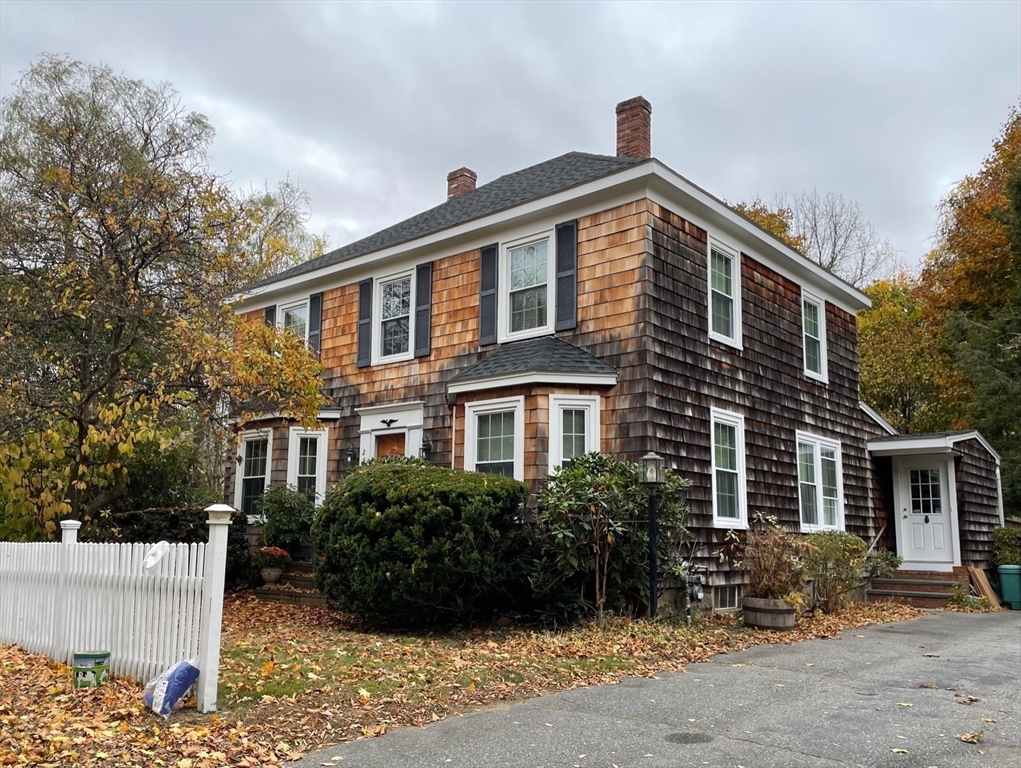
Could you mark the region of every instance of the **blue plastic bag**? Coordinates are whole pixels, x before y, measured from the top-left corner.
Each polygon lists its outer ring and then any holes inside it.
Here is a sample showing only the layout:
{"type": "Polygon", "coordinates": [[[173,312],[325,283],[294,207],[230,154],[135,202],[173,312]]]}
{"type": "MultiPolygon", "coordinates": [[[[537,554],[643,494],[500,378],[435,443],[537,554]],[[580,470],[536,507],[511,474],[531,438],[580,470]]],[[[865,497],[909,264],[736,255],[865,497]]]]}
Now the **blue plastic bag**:
{"type": "Polygon", "coordinates": [[[143,698],[147,707],[157,714],[167,719],[186,693],[195,683],[199,675],[199,669],[195,665],[196,659],[188,661],[182,661],[148,682],[143,690],[143,698]]]}

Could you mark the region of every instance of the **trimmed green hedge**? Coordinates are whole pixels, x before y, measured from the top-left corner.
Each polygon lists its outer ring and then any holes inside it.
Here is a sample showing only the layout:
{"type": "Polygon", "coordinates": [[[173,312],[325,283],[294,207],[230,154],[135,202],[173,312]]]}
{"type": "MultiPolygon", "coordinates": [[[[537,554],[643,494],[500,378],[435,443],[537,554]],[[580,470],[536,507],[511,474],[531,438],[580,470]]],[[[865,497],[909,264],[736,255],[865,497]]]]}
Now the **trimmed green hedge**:
{"type": "MultiPolygon", "coordinates": [[[[159,508],[121,512],[103,512],[83,524],[78,537],[82,541],[100,543],[153,543],[163,540],[173,543],[206,543],[208,539],[207,513],[202,508],[194,507],[178,508],[159,508]]],[[[255,573],[245,537],[247,517],[239,512],[235,512],[228,530],[228,542],[225,584],[229,587],[242,583],[253,583],[255,573]]]]}
{"type": "Polygon", "coordinates": [[[406,625],[463,622],[508,605],[523,585],[529,559],[525,532],[520,524],[521,507],[527,496],[527,486],[512,479],[433,466],[418,459],[372,461],[356,469],[332,488],[324,501],[312,532],[320,556],[315,565],[316,584],[322,593],[343,608],[375,622],[406,625]]]}
{"type": "Polygon", "coordinates": [[[993,535],[992,554],[994,566],[1007,565],[1021,565],[1021,529],[1001,527],[994,530],[993,535]]]}

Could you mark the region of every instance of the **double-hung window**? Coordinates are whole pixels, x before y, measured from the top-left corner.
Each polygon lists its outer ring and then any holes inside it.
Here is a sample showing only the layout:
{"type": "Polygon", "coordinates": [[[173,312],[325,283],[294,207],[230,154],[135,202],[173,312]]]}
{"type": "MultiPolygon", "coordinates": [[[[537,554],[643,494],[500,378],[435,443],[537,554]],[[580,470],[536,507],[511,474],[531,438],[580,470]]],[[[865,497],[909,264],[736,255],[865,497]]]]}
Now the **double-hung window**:
{"type": "Polygon", "coordinates": [[[713,408],[711,412],[712,462],[712,479],[714,522],[716,527],[747,528],[745,455],[744,434],[744,419],[741,415],[713,408]]]}
{"type": "Polygon", "coordinates": [[[280,307],[280,323],[282,328],[304,341],[308,340],[308,303],[306,299],[302,301],[280,307]]]}
{"type": "Polygon", "coordinates": [[[250,517],[255,516],[258,512],[258,503],[265,491],[269,480],[269,462],[272,440],[268,430],[243,434],[239,451],[241,460],[237,470],[235,485],[235,507],[250,517]]]}
{"type": "Polygon", "coordinates": [[[511,477],[520,480],[524,480],[524,397],[515,397],[466,404],[465,409],[465,470],[511,477]]]}
{"type": "Polygon", "coordinates": [[[326,453],[328,441],[328,430],[306,430],[300,427],[292,427],[289,432],[287,484],[315,500],[321,501],[325,495],[326,477],[326,453]]]}
{"type": "Polygon", "coordinates": [[[500,320],[503,330],[502,337],[508,340],[531,337],[553,332],[554,300],[551,288],[555,283],[555,258],[552,231],[527,239],[506,243],[503,248],[501,285],[505,286],[500,320]]]}
{"type": "Polygon", "coordinates": [[[800,517],[802,531],[844,530],[841,458],[840,442],[798,431],[796,434],[800,517]]]}
{"type": "Polygon", "coordinates": [[[378,332],[373,335],[377,339],[376,358],[381,361],[408,359],[412,356],[412,302],[414,277],[412,271],[378,281],[376,293],[376,312],[378,332]]]}
{"type": "Polygon", "coordinates": [[[825,305],[824,301],[808,293],[803,293],[802,309],[803,321],[804,368],[807,376],[824,382],[827,381],[826,342],[825,325],[825,305]]]}
{"type": "Polygon", "coordinates": [[[572,459],[590,452],[600,450],[600,398],[596,396],[549,395],[549,467],[550,471],[567,464],[572,459]]]}
{"type": "Polygon", "coordinates": [[[741,346],[741,335],[740,256],[738,252],[711,238],[708,245],[709,255],[709,334],[711,338],[739,347],[741,346]]]}

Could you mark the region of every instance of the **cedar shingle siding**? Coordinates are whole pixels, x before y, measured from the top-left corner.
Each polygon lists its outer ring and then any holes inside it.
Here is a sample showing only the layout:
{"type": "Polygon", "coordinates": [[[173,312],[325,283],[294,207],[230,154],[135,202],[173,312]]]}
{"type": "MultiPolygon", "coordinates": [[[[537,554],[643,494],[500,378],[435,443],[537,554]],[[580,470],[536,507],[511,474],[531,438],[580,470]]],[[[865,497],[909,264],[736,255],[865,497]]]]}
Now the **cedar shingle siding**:
{"type": "Polygon", "coordinates": [[[962,565],[991,568],[991,546],[993,530],[1000,525],[999,516],[995,458],[976,440],[972,439],[955,443],[955,450],[960,454],[955,459],[957,497],[958,501],[958,518],[960,529],[962,565]]]}

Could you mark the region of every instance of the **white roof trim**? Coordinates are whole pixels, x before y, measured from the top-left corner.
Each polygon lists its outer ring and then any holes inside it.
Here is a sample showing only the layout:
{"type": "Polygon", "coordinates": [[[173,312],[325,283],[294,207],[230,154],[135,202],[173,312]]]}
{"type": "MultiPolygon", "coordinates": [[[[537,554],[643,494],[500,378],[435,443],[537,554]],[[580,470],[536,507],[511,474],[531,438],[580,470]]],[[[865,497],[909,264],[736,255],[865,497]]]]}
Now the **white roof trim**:
{"type": "Polygon", "coordinates": [[[422,410],[424,406],[424,401],[403,401],[405,402],[390,403],[381,405],[361,407],[354,409],[355,413],[361,416],[369,416],[381,414],[415,411],[422,410]]]}
{"type": "Polygon", "coordinates": [[[536,384],[562,384],[582,386],[615,386],[617,382],[617,374],[552,373],[536,372],[527,373],[473,380],[463,382],[449,383],[447,387],[448,394],[455,394],[488,390],[507,387],[536,384]]]}
{"type": "Polygon", "coordinates": [[[859,401],[859,405],[862,411],[868,416],[880,427],[890,435],[895,436],[900,433],[876,411],[863,401],[859,401]]]}
{"type": "Polygon", "coordinates": [[[740,234],[744,240],[753,242],[761,254],[748,254],[771,260],[803,281],[824,291],[824,297],[851,311],[871,306],[871,300],[862,292],[839,279],[656,159],[650,159],[587,183],[406,242],[252,289],[248,295],[234,297],[236,303],[248,298],[277,296],[300,287],[324,283],[337,284],[336,278],[339,274],[358,270],[389,259],[443,246],[459,241],[469,249],[482,244],[498,230],[517,220],[526,220],[557,208],[575,204],[589,197],[621,191],[629,186],[640,196],[647,196],[653,188],[669,196],[679,198],[682,209],[676,212],[683,216],[689,207],[691,213],[705,217],[708,223],[729,232],[740,234]]]}
{"type": "MultiPolygon", "coordinates": [[[[293,420],[293,416],[287,416],[279,412],[270,412],[256,415],[245,423],[255,423],[265,421],[281,419],[293,420]]],[[[343,414],[342,409],[326,409],[319,411],[318,418],[319,421],[334,421],[340,419],[343,414]]],[[[237,424],[236,420],[230,423],[237,424]]]]}
{"type": "Polygon", "coordinates": [[[895,440],[879,438],[868,441],[867,446],[870,453],[880,456],[889,456],[915,454],[947,453],[952,452],[956,443],[962,442],[973,439],[977,440],[995,460],[997,467],[1000,466],[1001,459],[999,455],[982,435],[976,430],[961,433],[942,435],[920,435],[912,439],[899,438],[895,440]]]}

